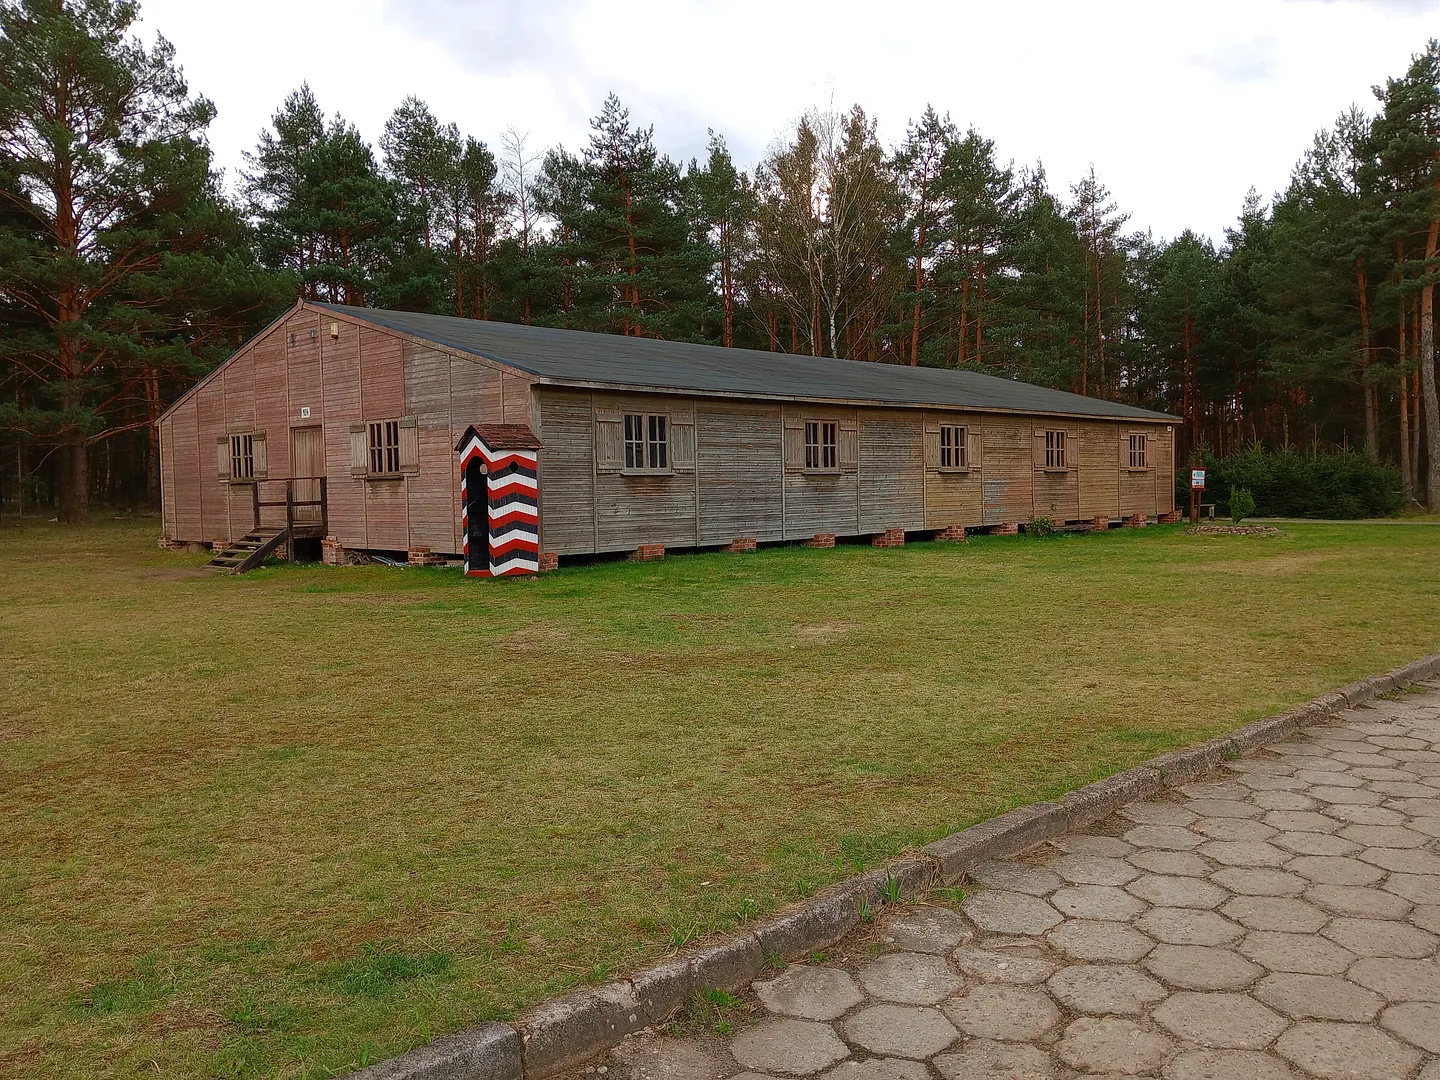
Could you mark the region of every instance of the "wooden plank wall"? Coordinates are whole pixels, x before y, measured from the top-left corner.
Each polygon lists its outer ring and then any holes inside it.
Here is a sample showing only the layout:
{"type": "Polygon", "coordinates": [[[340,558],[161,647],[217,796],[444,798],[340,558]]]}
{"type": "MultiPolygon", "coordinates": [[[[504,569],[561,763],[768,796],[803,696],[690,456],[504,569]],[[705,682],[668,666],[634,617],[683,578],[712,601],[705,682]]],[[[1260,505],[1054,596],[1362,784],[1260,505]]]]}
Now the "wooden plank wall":
{"type": "Polygon", "coordinates": [[[783,540],[782,502],[783,464],[781,409],[769,403],[696,399],[696,470],[700,502],[700,544],[724,545],[740,537],[752,537],[762,542],[783,540]]]}
{"type": "Polygon", "coordinates": [[[860,507],[858,533],[881,533],[890,528],[924,529],[926,470],[923,444],[919,436],[922,428],[922,413],[918,410],[862,410],[859,425],[858,492],[860,507]]]}
{"type": "Polygon", "coordinates": [[[1079,489],[1079,518],[1091,520],[1101,516],[1112,518],[1118,515],[1119,479],[1118,435],[1114,423],[1086,422],[1080,425],[1079,465],[1081,470],[1079,489]]]}
{"type": "Polygon", "coordinates": [[[984,453],[982,522],[986,525],[1025,521],[1034,516],[1033,483],[1035,474],[1032,419],[1024,416],[986,415],[983,420],[981,435],[984,453]]]}
{"type": "MultiPolygon", "coordinates": [[[[818,474],[788,471],[784,475],[784,539],[805,539],[818,534],[857,535],[861,532],[858,471],[818,474]]],[[[853,408],[798,404],[785,404],[782,409],[782,421],[788,426],[810,421],[857,424],[857,410],[853,408]]]]}
{"type": "Polygon", "coordinates": [[[595,552],[595,529],[594,412],[591,392],[547,388],[536,393],[540,415],[538,433],[545,445],[538,455],[542,550],[569,554],[595,552]]]}
{"type": "Polygon", "coordinates": [[[937,530],[957,525],[968,527],[980,526],[983,520],[982,506],[984,458],[982,440],[983,420],[980,415],[932,410],[926,410],[922,416],[925,426],[943,424],[965,426],[970,436],[968,471],[941,471],[936,467],[927,468],[924,480],[925,510],[924,528],[937,530]]]}

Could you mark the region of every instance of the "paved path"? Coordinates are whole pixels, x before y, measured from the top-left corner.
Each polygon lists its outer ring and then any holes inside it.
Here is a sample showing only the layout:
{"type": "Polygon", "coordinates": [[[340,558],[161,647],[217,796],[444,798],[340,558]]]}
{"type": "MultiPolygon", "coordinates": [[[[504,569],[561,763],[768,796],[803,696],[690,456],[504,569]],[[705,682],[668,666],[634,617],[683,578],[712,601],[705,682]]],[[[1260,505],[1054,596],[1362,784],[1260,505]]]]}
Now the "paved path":
{"type": "Polygon", "coordinates": [[[912,906],[889,915],[818,963],[796,964],[753,986],[754,998],[728,1037],[634,1037],[588,1071],[642,1080],[715,1080],[813,1076],[828,1080],[1066,1080],[1077,1077],[1149,1076],[1178,1080],[1407,1080],[1440,1078],[1440,682],[1423,691],[1381,700],[1225,767],[1224,775],[1185,786],[1019,859],[984,866],[960,913],[942,906],[912,906]]]}

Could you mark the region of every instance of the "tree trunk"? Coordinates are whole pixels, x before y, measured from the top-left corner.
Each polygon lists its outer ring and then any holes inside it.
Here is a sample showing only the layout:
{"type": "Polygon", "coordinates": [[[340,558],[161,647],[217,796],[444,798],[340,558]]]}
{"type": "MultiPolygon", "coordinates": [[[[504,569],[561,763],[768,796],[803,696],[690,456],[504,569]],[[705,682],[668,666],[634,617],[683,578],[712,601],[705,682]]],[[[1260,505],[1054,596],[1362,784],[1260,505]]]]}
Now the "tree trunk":
{"type": "Polygon", "coordinates": [[[59,475],[59,496],[58,519],[62,524],[82,525],[90,523],[88,456],[88,445],[86,437],[81,433],[67,435],[61,447],[59,475]]]}
{"type": "Polygon", "coordinates": [[[962,367],[969,361],[969,345],[968,306],[970,283],[968,273],[961,284],[960,313],[960,322],[957,364],[962,367]]]}
{"type": "Polygon", "coordinates": [[[1378,459],[1379,454],[1378,439],[1378,390],[1370,381],[1368,375],[1371,362],[1370,319],[1367,275],[1361,260],[1356,259],[1356,281],[1359,304],[1361,331],[1360,360],[1365,422],[1365,446],[1367,454],[1372,458],[1378,459]]]}
{"type": "Polygon", "coordinates": [[[1398,327],[1399,385],[1399,458],[1402,480],[1402,488],[1407,505],[1414,497],[1414,477],[1411,465],[1410,450],[1409,378],[1406,370],[1407,356],[1406,322],[1408,313],[1405,299],[1401,297],[1398,327]]]}
{"type": "Polygon", "coordinates": [[[1440,241],[1440,218],[1431,221],[1427,236],[1425,255],[1426,282],[1421,291],[1420,309],[1421,327],[1419,360],[1425,433],[1426,463],[1426,504],[1432,511],[1440,508],[1440,405],[1437,401],[1433,307],[1434,287],[1430,274],[1440,241]]]}

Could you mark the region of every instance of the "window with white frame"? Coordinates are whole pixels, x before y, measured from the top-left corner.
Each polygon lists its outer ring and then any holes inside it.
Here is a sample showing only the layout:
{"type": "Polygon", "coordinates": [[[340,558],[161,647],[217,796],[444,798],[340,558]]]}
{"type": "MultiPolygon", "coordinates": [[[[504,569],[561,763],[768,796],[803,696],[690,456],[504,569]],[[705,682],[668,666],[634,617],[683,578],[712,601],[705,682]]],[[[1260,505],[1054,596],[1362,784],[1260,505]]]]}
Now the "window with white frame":
{"type": "Polygon", "coordinates": [[[665,472],[669,470],[668,417],[663,414],[624,414],[624,429],[625,469],[629,471],[665,472]]]}
{"type": "Polygon", "coordinates": [[[969,463],[967,446],[968,430],[965,426],[943,425],[940,428],[940,468],[953,469],[969,468],[969,463]]]}
{"type": "Polygon", "coordinates": [[[838,471],[837,443],[838,439],[838,426],[837,422],[821,421],[805,421],[804,430],[805,470],[810,471],[827,472],[838,471]]]}
{"type": "Polygon", "coordinates": [[[1068,468],[1067,461],[1066,432],[1062,429],[1045,430],[1045,469],[1062,470],[1068,468]]]}

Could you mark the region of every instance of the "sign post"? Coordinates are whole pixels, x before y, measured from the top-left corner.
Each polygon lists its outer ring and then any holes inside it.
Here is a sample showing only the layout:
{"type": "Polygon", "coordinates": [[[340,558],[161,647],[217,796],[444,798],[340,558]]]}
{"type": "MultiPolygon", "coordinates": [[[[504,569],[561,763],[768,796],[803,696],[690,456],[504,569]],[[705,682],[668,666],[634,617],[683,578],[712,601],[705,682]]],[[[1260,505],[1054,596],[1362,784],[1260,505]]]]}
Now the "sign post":
{"type": "Polygon", "coordinates": [[[1191,473],[1190,496],[1190,520],[1192,525],[1199,524],[1200,503],[1203,492],[1205,488],[1206,472],[1205,468],[1192,468],[1191,473]]]}

